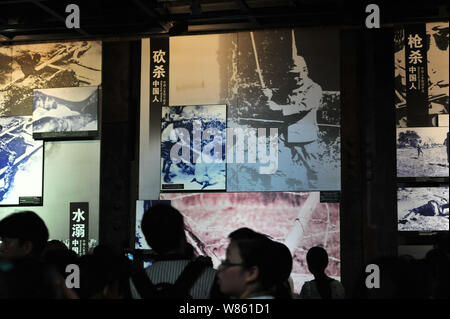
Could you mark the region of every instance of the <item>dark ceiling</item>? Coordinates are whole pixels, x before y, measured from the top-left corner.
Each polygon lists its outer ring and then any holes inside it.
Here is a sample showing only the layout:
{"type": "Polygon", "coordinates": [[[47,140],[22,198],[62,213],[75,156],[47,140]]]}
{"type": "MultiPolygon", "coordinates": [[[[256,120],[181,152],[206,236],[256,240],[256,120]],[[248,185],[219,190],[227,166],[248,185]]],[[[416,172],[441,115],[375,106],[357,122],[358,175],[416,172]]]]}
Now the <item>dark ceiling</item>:
{"type": "Polygon", "coordinates": [[[74,0],[70,1],[58,0],[0,0],[0,43],[27,42],[63,39],[85,39],[132,38],[167,34],[172,35],[205,33],[267,28],[303,26],[324,26],[363,27],[366,15],[365,8],[367,4],[375,2],[380,6],[382,26],[411,22],[448,20],[448,1],[427,0],[417,1],[355,1],[333,0],[195,0],[191,1],[169,0],[74,0]],[[66,29],[65,21],[67,16],[66,7],[72,2],[80,7],[80,29],[66,29]]]}

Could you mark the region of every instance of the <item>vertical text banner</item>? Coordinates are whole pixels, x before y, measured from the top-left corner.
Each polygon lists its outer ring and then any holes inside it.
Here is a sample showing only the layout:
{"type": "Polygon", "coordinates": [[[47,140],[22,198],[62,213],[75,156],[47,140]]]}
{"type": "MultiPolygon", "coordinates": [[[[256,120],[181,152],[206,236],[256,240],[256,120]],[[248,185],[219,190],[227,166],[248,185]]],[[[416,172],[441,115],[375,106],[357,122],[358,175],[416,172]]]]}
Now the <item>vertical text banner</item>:
{"type": "Polygon", "coordinates": [[[70,203],[70,234],[69,249],[71,249],[79,255],[84,255],[88,253],[89,233],[88,225],[89,225],[89,202],[79,202],[77,203],[70,203]]]}
{"type": "Polygon", "coordinates": [[[427,66],[427,40],[425,24],[418,24],[405,27],[405,42],[406,90],[406,96],[408,109],[407,119],[408,117],[408,126],[426,126],[428,119],[428,89],[427,66]]]}
{"type": "Polygon", "coordinates": [[[164,106],[168,106],[169,90],[169,37],[163,37],[161,38],[152,38],[150,41],[150,57],[151,61],[150,64],[150,100],[152,105],[160,107],[164,106]]]}

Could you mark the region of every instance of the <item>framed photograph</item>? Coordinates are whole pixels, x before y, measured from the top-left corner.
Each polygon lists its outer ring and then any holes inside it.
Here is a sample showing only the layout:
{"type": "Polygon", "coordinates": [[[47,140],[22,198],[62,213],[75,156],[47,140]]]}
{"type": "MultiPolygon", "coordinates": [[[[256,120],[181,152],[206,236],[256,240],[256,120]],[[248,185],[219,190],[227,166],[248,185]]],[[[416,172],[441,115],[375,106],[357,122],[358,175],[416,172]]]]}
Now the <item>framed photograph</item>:
{"type": "Polygon", "coordinates": [[[151,248],[146,241],[143,233],[141,229],[141,224],[144,213],[151,207],[158,204],[163,204],[170,205],[170,200],[139,200],[136,202],[135,237],[135,249],[147,250],[151,250],[151,248]]]}
{"type": "Polygon", "coordinates": [[[32,136],[32,120],[31,116],[14,116],[12,117],[0,117],[0,205],[9,205],[13,206],[22,205],[42,205],[43,185],[43,142],[34,140],[32,136]]]}
{"type": "Polygon", "coordinates": [[[71,138],[94,137],[98,135],[98,120],[99,92],[98,87],[74,87],[70,88],[35,89],[33,96],[33,137],[36,139],[58,139],[71,138]]]}
{"type": "Polygon", "coordinates": [[[449,127],[416,127],[414,128],[397,128],[397,137],[396,141],[397,147],[397,177],[449,177],[448,140],[449,127]]]}
{"type": "Polygon", "coordinates": [[[226,165],[225,161],[226,131],[226,105],[194,105],[192,106],[171,106],[162,108],[161,137],[161,191],[193,191],[226,190],[226,165]]]}
{"type": "Polygon", "coordinates": [[[400,231],[449,231],[449,186],[445,187],[403,187],[398,189],[397,194],[398,229],[400,231]]]}
{"type": "Polygon", "coordinates": [[[160,200],[171,200],[171,205],[176,208],[183,214],[185,223],[187,239],[198,254],[210,256],[215,267],[219,266],[220,260],[225,258],[228,236],[233,231],[242,227],[247,227],[270,236],[274,240],[282,242],[290,249],[294,262],[291,276],[294,282],[294,291],[298,294],[304,282],[313,278],[307,267],[306,260],[306,254],[310,247],[319,245],[325,248],[329,255],[329,264],[327,268],[327,273],[334,278],[340,278],[340,242],[339,203],[321,203],[319,192],[303,192],[213,193],[208,193],[160,193],[160,200]]]}

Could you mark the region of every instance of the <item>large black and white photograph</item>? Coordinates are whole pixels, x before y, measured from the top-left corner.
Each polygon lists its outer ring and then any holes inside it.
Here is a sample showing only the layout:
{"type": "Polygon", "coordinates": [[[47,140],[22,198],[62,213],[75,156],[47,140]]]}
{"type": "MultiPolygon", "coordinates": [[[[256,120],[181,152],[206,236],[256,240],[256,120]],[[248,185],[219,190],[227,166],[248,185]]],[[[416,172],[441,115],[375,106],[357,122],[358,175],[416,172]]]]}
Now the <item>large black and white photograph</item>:
{"type": "Polygon", "coordinates": [[[417,128],[398,128],[396,141],[397,145],[397,177],[449,177],[449,131],[448,127],[419,127],[417,128]]]}
{"type": "Polygon", "coordinates": [[[98,87],[76,87],[72,88],[64,88],[42,89],[34,90],[33,103],[33,136],[35,139],[80,137],[93,136],[97,135],[98,129],[98,114],[99,94],[98,87]]]}
{"type": "Polygon", "coordinates": [[[20,198],[31,197],[42,197],[43,175],[43,142],[34,140],[32,136],[32,120],[31,116],[0,117],[0,205],[18,205],[22,203],[20,198]]]}
{"type": "Polygon", "coordinates": [[[449,186],[445,187],[409,187],[399,188],[397,193],[398,227],[399,231],[449,231],[449,186]]]}
{"type": "Polygon", "coordinates": [[[161,190],[226,190],[225,138],[226,132],[226,105],[193,105],[191,106],[171,106],[162,108],[161,135],[161,190]]]}
{"type": "MultiPolygon", "coordinates": [[[[87,86],[97,86],[101,84],[102,53],[102,46],[100,41],[81,41],[79,42],[68,42],[18,45],[12,46],[12,61],[8,71],[0,71],[1,74],[9,71],[11,81],[5,85],[0,85],[0,116],[32,115],[33,97],[33,89],[87,86]]],[[[0,50],[0,60],[4,59],[0,50]]]]}
{"type": "MultiPolygon", "coordinates": [[[[435,126],[433,121],[436,114],[449,114],[449,26],[448,22],[437,22],[425,24],[426,38],[416,45],[420,46],[426,45],[427,88],[427,100],[423,105],[423,114],[429,114],[421,118],[418,124],[408,120],[407,79],[406,60],[406,56],[405,45],[411,44],[415,41],[406,38],[404,26],[394,29],[394,52],[395,88],[396,126],[398,127],[429,126],[435,126]]],[[[415,74],[410,74],[413,78],[415,74]]]]}
{"type": "MultiPolygon", "coordinates": [[[[270,173],[261,171],[261,166],[268,166],[260,161],[240,163],[227,162],[227,190],[235,192],[244,191],[281,191],[340,190],[340,130],[339,35],[335,30],[316,30],[284,29],[279,30],[248,32],[238,33],[238,44],[233,55],[234,70],[231,79],[231,100],[236,99],[235,107],[229,107],[228,127],[242,129],[245,133],[255,129],[266,129],[266,145],[271,145],[270,129],[277,129],[277,149],[272,153],[276,155],[276,169],[270,173]]],[[[244,150],[247,156],[251,146],[247,143],[244,150]]],[[[270,150],[262,150],[268,154],[272,157],[270,150]]]]}

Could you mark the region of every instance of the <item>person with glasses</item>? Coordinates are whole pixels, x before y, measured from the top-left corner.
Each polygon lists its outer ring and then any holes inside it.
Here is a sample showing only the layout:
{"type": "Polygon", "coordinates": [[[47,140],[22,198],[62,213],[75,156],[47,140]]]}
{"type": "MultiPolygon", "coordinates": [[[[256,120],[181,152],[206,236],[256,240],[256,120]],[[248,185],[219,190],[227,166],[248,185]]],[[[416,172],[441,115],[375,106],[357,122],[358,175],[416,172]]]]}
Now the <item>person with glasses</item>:
{"type": "Polygon", "coordinates": [[[240,228],[229,235],[230,242],[226,252],[226,259],[223,260],[218,270],[218,283],[221,292],[233,298],[246,299],[262,299],[291,298],[291,290],[288,281],[292,268],[292,257],[288,248],[283,244],[272,240],[265,235],[254,231],[248,228],[240,228]]]}

